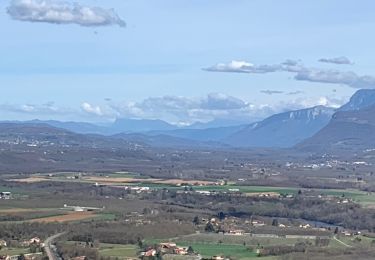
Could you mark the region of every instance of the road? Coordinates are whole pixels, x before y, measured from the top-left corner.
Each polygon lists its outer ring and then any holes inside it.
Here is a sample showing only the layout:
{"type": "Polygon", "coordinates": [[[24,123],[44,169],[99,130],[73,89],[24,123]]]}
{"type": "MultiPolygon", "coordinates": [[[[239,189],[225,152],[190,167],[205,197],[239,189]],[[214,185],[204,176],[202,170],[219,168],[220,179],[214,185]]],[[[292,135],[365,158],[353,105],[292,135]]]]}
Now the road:
{"type": "Polygon", "coordinates": [[[44,248],[47,255],[49,259],[50,260],[58,260],[58,259],[55,252],[51,247],[52,243],[59,237],[65,234],[65,232],[61,233],[59,233],[47,238],[44,243],[45,243],[45,247],[44,248]]]}
{"type": "Polygon", "coordinates": [[[354,247],[352,246],[347,244],[340,240],[335,236],[333,237],[334,239],[335,240],[341,244],[347,247],[354,247]]]}

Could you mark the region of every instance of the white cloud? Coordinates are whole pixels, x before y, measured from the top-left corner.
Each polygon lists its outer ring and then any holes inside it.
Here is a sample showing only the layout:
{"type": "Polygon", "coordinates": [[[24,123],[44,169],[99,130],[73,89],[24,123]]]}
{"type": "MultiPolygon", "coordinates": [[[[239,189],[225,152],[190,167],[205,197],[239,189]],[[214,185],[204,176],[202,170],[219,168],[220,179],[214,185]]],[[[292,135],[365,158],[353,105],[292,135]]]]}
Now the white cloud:
{"type": "Polygon", "coordinates": [[[295,75],[294,79],[296,80],[313,82],[345,85],[354,88],[375,88],[375,77],[367,75],[361,76],[351,71],[343,71],[328,69],[318,69],[306,67],[298,61],[288,60],[282,63],[273,65],[254,65],[245,61],[237,62],[231,62],[227,64],[221,63],[208,68],[202,69],[204,70],[214,72],[225,72],[250,73],[262,73],[285,72],[294,73],[295,75]]]}
{"type": "Polygon", "coordinates": [[[0,104],[0,108],[3,112],[7,112],[23,114],[36,115],[62,115],[72,113],[74,112],[74,110],[69,108],[56,106],[53,102],[47,102],[49,103],[41,104],[0,104]]]}
{"type": "Polygon", "coordinates": [[[304,98],[300,97],[294,100],[277,102],[270,104],[253,104],[238,98],[219,93],[212,93],[199,98],[193,98],[174,96],[151,97],[139,102],[124,102],[118,103],[111,101],[109,104],[113,114],[120,118],[161,119],[176,124],[190,124],[196,122],[206,122],[219,119],[248,122],[252,122],[257,121],[276,113],[305,108],[321,105],[333,107],[338,107],[346,101],[323,96],[316,98],[304,98]]]}
{"type": "Polygon", "coordinates": [[[333,70],[313,69],[307,69],[297,73],[295,77],[296,80],[315,82],[323,83],[340,84],[349,86],[353,88],[375,88],[375,77],[369,76],[360,76],[353,72],[349,71],[344,72],[342,71],[333,70]]]}
{"type": "Polygon", "coordinates": [[[212,93],[207,95],[207,97],[206,97],[200,101],[200,108],[208,110],[227,110],[240,109],[246,107],[248,104],[242,100],[237,98],[220,93],[212,93]]]}
{"type": "Polygon", "coordinates": [[[322,58],[317,61],[321,62],[326,63],[331,63],[341,65],[350,65],[354,64],[350,59],[344,56],[340,56],[342,57],[328,58],[322,58]]]}
{"type": "Polygon", "coordinates": [[[192,124],[196,122],[206,122],[214,120],[224,120],[248,123],[261,120],[276,113],[322,105],[332,107],[338,107],[345,103],[346,99],[337,99],[325,96],[305,98],[301,97],[292,100],[275,102],[270,104],[265,103],[257,104],[253,104],[241,99],[220,93],[212,93],[202,97],[189,97],[173,96],[151,97],[141,101],[137,102],[130,101],[118,102],[110,100],[103,104],[95,105],[89,102],[83,102],[80,107],[73,108],[69,108],[57,106],[52,102],[40,105],[32,104],[0,104],[0,109],[3,115],[10,115],[24,118],[31,119],[37,118],[52,119],[58,120],[62,118],[66,120],[101,121],[112,121],[117,118],[158,119],[166,121],[173,124],[181,125],[192,124]]]}
{"type": "Polygon", "coordinates": [[[275,65],[264,65],[256,66],[251,63],[243,61],[232,61],[226,64],[224,63],[219,63],[211,67],[205,68],[203,70],[215,72],[226,72],[247,73],[263,73],[274,72],[280,69],[278,65],[274,66],[275,65]]]}
{"type": "Polygon", "coordinates": [[[101,107],[89,104],[90,103],[85,102],[81,104],[81,109],[85,112],[89,114],[91,114],[97,116],[102,116],[105,114],[102,111],[101,107]]]}
{"type": "Polygon", "coordinates": [[[77,3],[71,3],[54,0],[12,0],[9,7],[7,9],[8,14],[15,20],[34,22],[42,22],[58,24],[77,24],[83,26],[99,26],[118,25],[125,28],[126,23],[117,15],[115,11],[111,9],[109,10],[98,7],[93,7],[83,6],[77,3]]]}

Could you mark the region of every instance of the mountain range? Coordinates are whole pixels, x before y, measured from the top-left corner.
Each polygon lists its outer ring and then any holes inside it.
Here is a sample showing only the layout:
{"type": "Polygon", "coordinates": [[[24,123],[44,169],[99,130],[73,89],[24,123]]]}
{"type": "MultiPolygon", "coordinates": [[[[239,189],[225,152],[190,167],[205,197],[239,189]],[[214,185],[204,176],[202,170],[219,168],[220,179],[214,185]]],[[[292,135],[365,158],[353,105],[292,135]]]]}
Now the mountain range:
{"type": "MultiPolygon", "coordinates": [[[[84,135],[93,134],[131,142],[146,144],[150,146],[163,147],[224,147],[228,146],[246,148],[262,147],[277,148],[288,148],[295,147],[299,149],[316,151],[320,146],[326,150],[345,146],[356,147],[364,147],[365,138],[372,138],[373,122],[370,114],[375,111],[375,89],[364,89],[358,91],[353,95],[348,103],[337,109],[321,106],[285,112],[273,115],[259,122],[245,124],[241,122],[224,120],[216,120],[206,123],[197,123],[187,127],[179,127],[160,120],[126,119],[117,119],[114,123],[99,125],[81,122],[63,122],[51,120],[47,121],[35,120],[23,122],[2,122],[0,125],[17,124],[26,127],[30,125],[46,125],[84,135]]],[[[369,145],[373,145],[370,140],[369,145]]]]}

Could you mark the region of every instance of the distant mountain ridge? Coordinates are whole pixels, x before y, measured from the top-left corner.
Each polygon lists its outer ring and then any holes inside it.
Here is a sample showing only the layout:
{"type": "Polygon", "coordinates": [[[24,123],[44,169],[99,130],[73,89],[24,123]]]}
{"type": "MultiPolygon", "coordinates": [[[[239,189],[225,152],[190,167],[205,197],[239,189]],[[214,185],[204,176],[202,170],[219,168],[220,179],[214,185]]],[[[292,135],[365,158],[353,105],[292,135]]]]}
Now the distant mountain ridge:
{"type": "Polygon", "coordinates": [[[375,149],[375,105],[363,109],[348,111],[340,111],[334,114],[329,124],[313,136],[297,145],[296,148],[301,150],[319,153],[337,151],[335,152],[354,151],[359,151],[367,149],[375,149]]]}
{"type": "Polygon", "coordinates": [[[359,110],[367,108],[371,106],[375,105],[375,89],[362,89],[358,91],[350,98],[349,102],[344,105],[340,108],[339,107],[338,111],[344,111],[359,110]]]}
{"type": "Polygon", "coordinates": [[[354,94],[347,103],[337,110],[328,124],[314,135],[307,139],[296,145],[296,149],[317,153],[332,152],[357,151],[375,148],[375,89],[361,89],[354,94]]]}
{"type": "MultiPolygon", "coordinates": [[[[185,147],[214,146],[227,146],[249,148],[289,148],[301,143],[301,147],[309,142],[317,135],[317,140],[324,145],[323,138],[327,138],[326,143],[329,144],[333,142],[330,135],[341,136],[342,131],[346,132],[345,138],[349,138],[349,133],[355,129],[360,131],[358,121],[351,121],[347,119],[338,121],[342,116],[342,112],[367,110],[375,105],[375,89],[363,89],[357,91],[350,99],[348,103],[337,109],[321,106],[285,112],[273,115],[261,121],[255,123],[243,124],[239,121],[218,119],[205,123],[197,123],[184,127],[179,127],[160,120],[136,119],[118,119],[113,123],[99,125],[81,122],[63,122],[51,120],[44,121],[40,120],[35,120],[24,122],[11,122],[21,124],[44,124],[82,134],[95,134],[109,136],[114,136],[123,140],[141,142],[152,146],[171,147],[176,147],[180,145],[185,147]],[[332,120],[335,111],[337,113],[332,120]],[[341,124],[341,128],[336,127],[341,124]]],[[[354,117],[360,118],[364,115],[353,113],[354,117]]],[[[365,130],[360,130],[365,134],[365,130]]]]}
{"type": "Polygon", "coordinates": [[[242,147],[290,147],[311,136],[317,132],[329,122],[335,110],[332,108],[321,106],[316,106],[316,107],[292,111],[282,113],[271,116],[260,122],[252,124],[241,130],[224,140],[224,142],[232,145],[242,147]]]}

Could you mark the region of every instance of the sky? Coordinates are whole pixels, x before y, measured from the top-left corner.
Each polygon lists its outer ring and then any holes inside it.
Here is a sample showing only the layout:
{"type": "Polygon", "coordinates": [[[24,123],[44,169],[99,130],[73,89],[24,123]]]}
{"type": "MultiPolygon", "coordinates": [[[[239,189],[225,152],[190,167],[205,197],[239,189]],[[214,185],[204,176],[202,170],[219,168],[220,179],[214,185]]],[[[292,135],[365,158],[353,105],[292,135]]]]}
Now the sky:
{"type": "Polygon", "coordinates": [[[216,120],[231,120],[241,122],[254,122],[275,113],[321,105],[338,107],[346,102],[355,91],[362,88],[375,88],[375,76],[372,53],[375,42],[374,1],[316,0],[312,1],[230,0],[71,0],[0,0],[0,85],[2,93],[0,97],[0,120],[53,119],[67,121],[110,122],[118,118],[160,119],[179,125],[216,120]]]}

